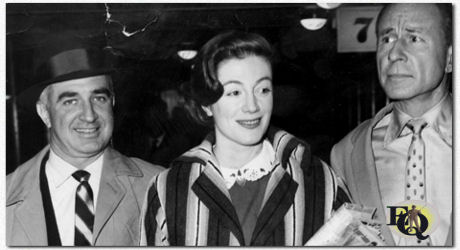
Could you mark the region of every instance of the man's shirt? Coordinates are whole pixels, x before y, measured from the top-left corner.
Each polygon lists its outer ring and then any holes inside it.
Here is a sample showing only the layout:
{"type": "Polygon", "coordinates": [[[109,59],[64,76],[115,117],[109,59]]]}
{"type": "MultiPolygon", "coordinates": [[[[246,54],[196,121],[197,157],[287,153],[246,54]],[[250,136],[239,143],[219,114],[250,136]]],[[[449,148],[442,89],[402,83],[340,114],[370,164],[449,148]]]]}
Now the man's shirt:
{"type": "MultiPolygon", "coordinates": [[[[59,231],[61,242],[63,246],[74,246],[75,217],[75,203],[76,189],[80,183],[76,179],[72,177],[72,174],[79,169],[68,163],[58,156],[51,150],[45,169],[49,187],[51,199],[53,204],[57,225],[59,231]]],[[[101,156],[85,168],[84,170],[90,173],[89,184],[92,187],[94,208],[96,212],[98,192],[103,163],[103,153],[101,156]]]]}
{"type": "MultiPolygon", "coordinates": [[[[441,246],[445,244],[452,218],[452,155],[452,95],[446,95],[438,104],[421,116],[428,124],[421,132],[422,138],[425,144],[425,171],[426,201],[436,209],[440,217],[438,228],[430,234],[431,242],[433,246],[441,246]]],[[[412,117],[395,108],[389,113],[374,127],[372,134],[372,146],[375,159],[380,190],[384,207],[395,205],[405,200],[404,194],[405,190],[405,172],[409,148],[413,134],[406,124],[412,117]]],[[[392,232],[397,245],[404,245],[409,244],[398,233],[392,232]]],[[[390,212],[388,208],[385,215],[389,218],[390,212]]]]}

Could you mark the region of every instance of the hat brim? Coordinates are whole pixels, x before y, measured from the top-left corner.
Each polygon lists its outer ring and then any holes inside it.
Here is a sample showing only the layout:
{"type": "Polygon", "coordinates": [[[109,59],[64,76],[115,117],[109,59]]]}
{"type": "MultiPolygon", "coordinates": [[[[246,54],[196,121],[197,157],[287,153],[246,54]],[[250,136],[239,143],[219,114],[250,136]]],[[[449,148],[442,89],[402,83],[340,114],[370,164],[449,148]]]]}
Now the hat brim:
{"type": "Polygon", "coordinates": [[[49,85],[58,83],[70,80],[78,79],[100,75],[109,75],[116,69],[110,68],[103,68],[105,69],[100,69],[80,71],[74,72],[56,77],[48,80],[37,83],[31,86],[22,92],[17,96],[17,105],[28,112],[35,112],[36,108],[35,107],[38,100],[43,90],[49,85]]]}

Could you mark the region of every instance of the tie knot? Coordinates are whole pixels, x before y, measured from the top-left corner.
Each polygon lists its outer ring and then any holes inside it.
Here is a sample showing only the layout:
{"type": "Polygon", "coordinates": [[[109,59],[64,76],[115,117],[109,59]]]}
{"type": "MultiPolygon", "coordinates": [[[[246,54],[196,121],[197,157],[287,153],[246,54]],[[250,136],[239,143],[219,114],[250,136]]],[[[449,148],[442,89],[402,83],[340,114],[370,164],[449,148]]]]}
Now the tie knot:
{"type": "Polygon", "coordinates": [[[421,119],[413,119],[407,122],[407,127],[412,130],[414,134],[419,134],[423,128],[424,129],[427,126],[427,122],[425,120],[421,119]]]}
{"type": "Polygon", "coordinates": [[[90,177],[90,173],[86,172],[88,171],[81,170],[79,170],[75,172],[72,175],[77,181],[81,183],[81,182],[88,181],[90,177]]]}

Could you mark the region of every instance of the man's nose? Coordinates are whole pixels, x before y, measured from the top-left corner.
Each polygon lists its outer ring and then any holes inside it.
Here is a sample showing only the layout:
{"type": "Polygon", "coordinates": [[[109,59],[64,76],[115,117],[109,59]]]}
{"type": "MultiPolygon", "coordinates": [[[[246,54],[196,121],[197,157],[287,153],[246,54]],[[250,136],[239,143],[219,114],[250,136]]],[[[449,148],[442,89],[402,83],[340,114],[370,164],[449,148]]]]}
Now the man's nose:
{"type": "Polygon", "coordinates": [[[397,61],[399,60],[406,61],[407,59],[404,42],[400,39],[399,39],[394,42],[392,47],[389,52],[388,57],[390,61],[397,61]]]}
{"type": "Polygon", "coordinates": [[[89,101],[84,103],[83,104],[81,116],[81,119],[87,122],[94,122],[98,117],[98,116],[94,109],[94,106],[92,102],[89,101]]]}

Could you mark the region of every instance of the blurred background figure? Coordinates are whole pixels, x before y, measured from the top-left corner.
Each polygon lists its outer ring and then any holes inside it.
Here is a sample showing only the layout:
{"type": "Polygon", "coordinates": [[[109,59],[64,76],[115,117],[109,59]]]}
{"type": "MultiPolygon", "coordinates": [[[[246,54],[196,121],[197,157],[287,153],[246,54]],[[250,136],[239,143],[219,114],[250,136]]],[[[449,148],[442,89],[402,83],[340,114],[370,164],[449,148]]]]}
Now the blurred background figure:
{"type": "Polygon", "coordinates": [[[145,91],[129,93],[122,101],[128,103],[127,107],[119,110],[120,119],[118,125],[115,129],[114,144],[122,152],[128,155],[134,155],[150,162],[168,167],[170,162],[182,154],[188,149],[199,144],[209,129],[193,121],[185,110],[184,105],[184,96],[181,89],[183,78],[187,77],[184,72],[183,75],[177,74],[181,70],[188,72],[186,69],[175,66],[176,74],[168,70],[157,78],[148,80],[145,91]],[[167,73],[171,73],[170,78],[167,73]]]}

